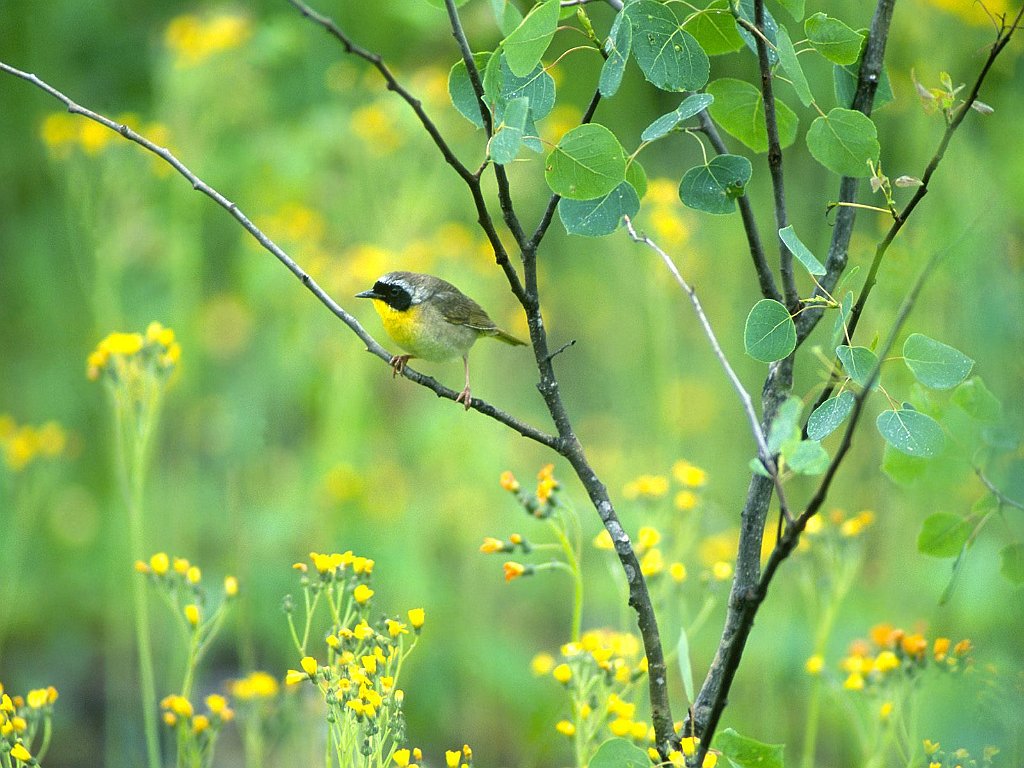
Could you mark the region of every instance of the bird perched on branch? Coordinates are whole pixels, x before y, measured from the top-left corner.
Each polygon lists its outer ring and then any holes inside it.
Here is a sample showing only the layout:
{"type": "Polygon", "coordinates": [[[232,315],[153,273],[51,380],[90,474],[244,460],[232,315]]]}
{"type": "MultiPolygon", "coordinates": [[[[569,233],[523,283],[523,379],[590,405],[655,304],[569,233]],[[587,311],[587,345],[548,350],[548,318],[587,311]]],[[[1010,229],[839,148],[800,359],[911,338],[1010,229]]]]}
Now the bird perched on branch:
{"type": "Polygon", "coordinates": [[[410,353],[392,357],[389,361],[395,375],[402,372],[410,359],[419,358],[430,361],[445,361],[461,356],[464,362],[465,374],[465,387],[456,399],[468,410],[471,404],[468,353],[479,337],[492,337],[511,345],[526,345],[523,341],[500,329],[479,305],[449,282],[431,275],[396,270],[384,275],[375,282],[373,288],[359,293],[356,298],[371,298],[387,333],[400,347],[410,353]]]}

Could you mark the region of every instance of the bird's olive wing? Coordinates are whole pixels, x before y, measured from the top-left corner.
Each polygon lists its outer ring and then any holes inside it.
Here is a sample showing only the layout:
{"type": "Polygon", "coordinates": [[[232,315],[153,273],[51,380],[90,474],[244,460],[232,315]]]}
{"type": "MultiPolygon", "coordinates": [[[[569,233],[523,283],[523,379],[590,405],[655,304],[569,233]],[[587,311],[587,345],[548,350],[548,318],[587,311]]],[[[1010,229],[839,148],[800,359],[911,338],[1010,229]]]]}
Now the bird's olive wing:
{"type": "Polygon", "coordinates": [[[477,303],[460,292],[445,291],[436,296],[437,304],[446,320],[452,324],[466,326],[483,332],[496,330],[496,324],[477,303]]]}

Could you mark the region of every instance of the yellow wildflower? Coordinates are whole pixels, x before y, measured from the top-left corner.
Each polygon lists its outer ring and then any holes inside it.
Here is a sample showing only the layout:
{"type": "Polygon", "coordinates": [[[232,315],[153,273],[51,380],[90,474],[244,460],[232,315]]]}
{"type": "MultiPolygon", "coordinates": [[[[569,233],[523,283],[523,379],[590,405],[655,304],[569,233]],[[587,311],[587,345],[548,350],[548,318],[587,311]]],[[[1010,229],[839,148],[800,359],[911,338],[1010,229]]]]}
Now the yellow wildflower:
{"type": "Polygon", "coordinates": [[[506,582],[513,580],[522,576],[527,572],[527,566],[514,561],[508,561],[503,564],[504,578],[506,582]]]}
{"type": "Polygon", "coordinates": [[[410,762],[411,756],[411,752],[408,748],[404,748],[395,751],[392,758],[395,764],[401,768],[407,768],[410,762]]]}
{"type": "Polygon", "coordinates": [[[416,608],[408,611],[408,617],[410,625],[417,631],[421,629],[425,621],[425,611],[421,608],[416,608]]]}
{"type": "Polygon", "coordinates": [[[364,604],[371,599],[375,591],[365,584],[358,584],[353,591],[353,599],[360,604],[364,604]]]}
{"type": "Polygon", "coordinates": [[[662,553],[660,549],[651,549],[643,555],[640,563],[642,572],[644,576],[649,577],[654,576],[663,572],[665,567],[662,553]]]}
{"type": "Polygon", "coordinates": [[[237,596],[239,589],[239,583],[237,578],[233,576],[227,576],[224,580],[224,590],[226,597],[231,598],[237,596]]]}
{"type": "Polygon", "coordinates": [[[170,560],[167,554],[163,552],[160,552],[151,556],[149,565],[153,572],[158,575],[164,575],[168,572],[170,565],[170,560]]]}
{"type": "Polygon", "coordinates": [[[808,658],[805,664],[805,668],[808,673],[815,676],[821,673],[824,667],[824,660],[823,656],[819,654],[815,654],[808,658]]]}
{"type": "Polygon", "coordinates": [[[544,676],[550,673],[555,666],[555,659],[550,653],[537,653],[531,661],[531,670],[535,676],[544,676]]]}
{"type": "Polygon", "coordinates": [[[572,722],[563,719],[556,723],[555,728],[559,733],[565,736],[570,737],[574,736],[576,732],[576,727],[572,722]]]}
{"type": "Polygon", "coordinates": [[[200,610],[197,604],[189,604],[184,607],[183,612],[186,619],[192,627],[196,627],[200,621],[200,610]]]}
{"type": "Polygon", "coordinates": [[[668,480],[665,476],[651,475],[642,475],[627,483],[623,490],[623,495],[628,499],[657,499],[666,495],[669,488],[668,480]]]}
{"type": "Polygon", "coordinates": [[[24,745],[19,742],[12,747],[10,751],[11,757],[23,762],[30,762],[32,759],[32,755],[24,745]]]}
{"type": "Polygon", "coordinates": [[[720,581],[728,580],[732,576],[733,570],[731,563],[724,561],[717,561],[712,566],[712,574],[715,580],[720,581]]]}
{"type": "Polygon", "coordinates": [[[500,484],[503,489],[510,492],[518,492],[520,489],[520,484],[511,471],[505,470],[500,477],[500,484]]]}
{"type": "Polygon", "coordinates": [[[552,675],[557,682],[564,684],[568,683],[572,677],[572,671],[568,664],[563,663],[556,666],[552,671],[552,675]]]}
{"type": "Polygon", "coordinates": [[[602,529],[593,541],[594,548],[608,550],[614,549],[614,544],[610,534],[606,529],[602,529]]]}
{"type": "Polygon", "coordinates": [[[681,490],[674,496],[674,506],[679,511],[688,511],[694,509],[697,505],[699,499],[696,494],[689,490],[681,490]]]}
{"type": "Polygon", "coordinates": [[[445,759],[447,768],[457,768],[460,764],[462,756],[461,750],[446,750],[445,755],[445,759]]]}
{"type": "Polygon", "coordinates": [[[687,570],[685,565],[681,562],[673,562],[669,567],[669,575],[675,582],[680,583],[686,580],[687,576],[687,570]]]}
{"type": "Polygon", "coordinates": [[[489,554],[509,551],[504,541],[493,537],[486,537],[478,550],[482,553],[489,554]]]}
{"type": "Polygon", "coordinates": [[[682,485],[692,488],[697,488],[706,484],[707,478],[706,472],[702,469],[691,464],[684,460],[679,460],[672,466],[672,473],[677,482],[682,485]]]}

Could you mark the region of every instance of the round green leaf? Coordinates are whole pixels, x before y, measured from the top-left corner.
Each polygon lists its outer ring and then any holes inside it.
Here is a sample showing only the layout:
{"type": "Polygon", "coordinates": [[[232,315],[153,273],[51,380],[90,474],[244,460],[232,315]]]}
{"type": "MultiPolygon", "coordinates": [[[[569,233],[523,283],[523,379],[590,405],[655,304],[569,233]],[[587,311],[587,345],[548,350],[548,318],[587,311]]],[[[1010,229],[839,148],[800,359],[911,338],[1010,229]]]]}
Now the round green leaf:
{"type": "Polygon", "coordinates": [[[766,744],[741,735],[731,728],[727,728],[716,735],[713,741],[714,747],[721,751],[727,763],[735,768],[784,768],[784,744],[766,744]]]}
{"type": "Polygon", "coordinates": [[[509,102],[504,112],[502,121],[496,126],[493,134],[488,143],[488,153],[495,164],[504,165],[512,162],[518,154],[522,141],[529,110],[529,99],[524,96],[509,102]]]}
{"type": "Polygon", "coordinates": [[[608,194],[625,179],[626,163],[625,153],[614,134],[607,128],[599,124],[591,123],[579,126],[566,133],[546,159],[545,178],[551,190],[563,197],[578,200],[591,200],[608,194]]]}
{"type": "Polygon", "coordinates": [[[737,26],[729,9],[728,0],[715,0],[703,10],[696,12],[689,16],[683,25],[683,29],[693,35],[708,56],[720,55],[736,51],[742,48],[744,43],[737,30],[737,26]]]}
{"type": "Polygon", "coordinates": [[[837,429],[849,415],[854,405],[855,398],[852,392],[844,391],[837,396],[827,399],[812,412],[807,423],[807,433],[810,438],[816,440],[822,440],[837,429]]]}
{"type": "Polygon", "coordinates": [[[546,0],[533,8],[511,34],[503,40],[501,46],[512,73],[519,77],[524,77],[536,67],[553,39],[558,23],[560,11],[560,0],[546,0]]]}
{"type": "MultiPolygon", "coordinates": [[[[711,115],[722,129],[756,152],[766,152],[768,147],[767,132],[765,125],[764,105],[761,91],[749,82],[731,78],[722,78],[709,84],[706,91],[714,97],[714,103],[708,108],[711,115]]],[[[793,143],[796,139],[798,120],[796,113],[776,98],[775,102],[780,144],[784,148],[793,143]]]]}
{"type": "Polygon", "coordinates": [[[710,71],[710,63],[707,55],[693,36],[681,28],[678,21],[670,8],[654,0],[638,0],[625,6],[624,10],[633,28],[632,50],[637,62],[648,81],[660,89],[673,92],[699,89],[707,82],[710,71]]]}
{"type": "Polygon", "coordinates": [[[909,486],[922,478],[931,463],[926,459],[909,456],[887,444],[883,452],[882,470],[895,484],[909,486]]]}
{"type": "Polygon", "coordinates": [[[941,558],[955,557],[959,555],[970,536],[972,528],[968,521],[958,515],[940,512],[928,516],[924,521],[917,540],[917,550],[923,554],[941,558]]]}
{"type": "Polygon", "coordinates": [[[787,445],[782,452],[787,467],[794,473],[813,476],[822,474],[829,468],[829,455],[817,440],[803,440],[787,445]]]}
{"type": "Polygon", "coordinates": [[[966,379],[972,369],[974,361],[954,348],[922,334],[916,333],[910,335],[906,340],[903,347],[904,362],[921,384],[933,389],[945,390],[955,387],[966,379]]]}
{"type": "Polygon", "coordinates": [[[991,392],[980,377],[974,376],[960,384],[953,392],[951,398],[953,402],[973,419],[985,423],[993,424],[999,421],[1002,406],[999,400],[991,392]]]}
{"type": "Polygon", "coordinates": [[[829,17],[824,13],[818,12],[805,21],[805,32],[814,48],[824,57],[836,64],[847,65],[854,63],[858,58],[863,40],[863,36],[838,19],[829,17]]]}
{"type": "Polygon", "coordinates": [[[558,202],[558,214],[568,234],[596,237],[609,234],[617,229],[624,215],[634,217],[640,209],[640,200],[633,186],[628,181],[623,181],[607,195],[593,200],[575,200],[564,198],[558,202]]]}
{"type": "MultiPolygon", "coordinates": [[[[474,90],[464,60],[460,59],[453,66],[450,71],[448,81],[448,90],[453,105],[460,114],[479,128],[483,128],[483,120],[481,116],[480,103],[474,90]]],[[[478,71],[483,72],[486,68],[492,54],[487,52],[473,54],[473,58],[478,71]]]]}
{"type": "Polygon", "coordinates": [[[646,193],[648,186],[648,180],[646,172],[642,165],[635,159],[628,163],[626,173],[626,181],[633,187],[637,194],[638,198],[642,200],[646,193]]]}
{"type": "Polygon", "coordinates": [[[689,96],[674,110],[656,119],[644,130],[641,136],[642,141],[649,142],[665,136],[679,124],[702,111],[713,102],[714,98],[710,94],[698,93],[689,96]]]}
{"type": "Polygon", "coordinates": [[[613,738],[604,742],[589,763],[589,768],[649,768],[650,760],[646,752],[624,738],[613,738]]]}
{"type": "Polygon", "coordinates": [[[706,165],[698,166],[687,171],[682,178],[679,187],[679,197],[686,206],[712,214],[731,214],[736,208],[735,200],[743,195],[745,187],[751,176],[752,168],[750,161],[739,155],[721,155],[714,158],[706,165]]]}
{"type": "Polygon", "coordinates": [[[941,452],[945,443],[945,437],[941,427],[934,419],[919,411],[902,408],[898,410],[887,410],[878,415],[876,422],[877,429],[890,446],[910,456],[921,458],[932,458],[941,452]]]}
{"type": "Polygon", "coordinates": [[[787,357],[796,347],[796,329],[793,320],[785,306],[774,300],[762,298],[752,309],[747,318],[744,331],[744,344],[746,352],[752,357],[763,362],[773,362],[787,357]]]}
{"type": "Polygon", "coordinates": [[[833,109],[825,116],[820,116],[813,121],[806,135],[807,145],[813,157],[828,169],[844,176],[863,178],[872,175],[867,161],[877,162],[880,151],[876,128],[873,122],[861,112],[837,107],[833,109]]]}
{"type": "Polygon", "coordinates": [[[1001,563],[1000,570],[1003,576],[1012,583],[1016,585],[1024,584],[1024,544],[1017,542],[1004,547],[1000,552],[1000,557],[1001,563]]]}
{"type": "Polygon", "coordinates": [[[555,101],[555,84],[553,78],[539,65],[525,77],[519,77],[513,74],[503,56],[500,52],[489,57],[484,70],[483,83],[487,103],[492,106],[495,120],[501,122],[506,105],[513,100],[524,97],[530,100],[530,113],[528,124],[545,117],[553,108],[555,101]]]}
{"type": "Polygon", "coordinates": [[[867,385],[868,378],[878,362],[877,356],[869,349],[862,346],[853,346],[841,345],[836,348],[836,353],[847,374],[851,379],[862,387],[867,385]]]}

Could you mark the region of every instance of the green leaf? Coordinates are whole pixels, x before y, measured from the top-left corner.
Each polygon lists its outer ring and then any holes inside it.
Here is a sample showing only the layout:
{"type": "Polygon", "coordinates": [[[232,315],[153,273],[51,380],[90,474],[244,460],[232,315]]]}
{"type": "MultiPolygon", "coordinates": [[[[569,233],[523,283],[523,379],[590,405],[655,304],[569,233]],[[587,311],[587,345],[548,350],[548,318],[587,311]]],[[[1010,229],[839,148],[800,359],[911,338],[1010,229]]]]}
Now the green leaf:
{"type": "Polygon", "coordinates": [[[840,304],[838,315],[834,325],[831,345],[836,346],[841,342],[847,341],[846,327],[852,310],[854,296],[852,291],[848,291],[844,296],[840,304]]]}
{"type": "Polygon", "coordinates": [[[1024,544],[1017,542],[1006,546],[1000,552],[1000,558],[1001,562],[1000,571],[1005,578],[1015,585],[1019,585],[1024,584],[1024,544]]]}
{"type": "Polygon", "coordinates": [[[497,22],[502,34],[506,36],[512,33],[523,20],[523,15],[511,0],[491,0],[491,5],[497,22]]]}
{"type": "Polygon", "coordinates": [[[682,202],[692,208],[713,214],[728,214],[736,210],[735,200],[744,194],[745,185],[749,181],[752,171],[751,162],[744,157],[735,155],[721,155],[713,158],[707,165],[691,168],[682,177],[679,188],[679,195],[682,202]]]}
{"type": "Polygon", "coordinates": [[[810,438],[816,440],[822,440],[836,430],[846,419],[852,410],[855,400],[853,393],[849,391],[844,391],[837,396],[827,399],[812,412],[807,421],[807,433],[810,438]]]}
{"type": "Polygon", "coordinates": [[[627,164],[626,175],[626,181],[633,187],[637,194],[638,198],[642,200],[646,194],[648,183],[646,171],[638,161],[634,159],[627,164]]]}
{"type": "Polygon", "coordinates": [[[708,56],[720,55],[740,50],[744,45],[744,40],[740,36],[733,16],[730,10],[727,0],[715,0],[704,9],[693,14],[683,25],[683,29],[693,35],[708,56]]]}
{"type": "Polygon", "coordinates": [[[777,47],[779,60],[783,69],[788,76],[799,99],[804,106],[809,106],[814,100],[806,77],[790,37],[785,27],[781,25],[777,31],[777,47]]]}
{"type": "Polygon", "coordinates": [[[910,456],[921,458],[932,458],[940,453],[944,447],[945,439],[941,426],[929,416],[916,410],[902,408],[898,410],[887,410],[878,415],[876,422],[877,429],[889,445],[910,456]]]}
{"type": "MultiPolygon", "coordinates": [[[[436,8],[441,9],[445,9],[446,7],[444,0],[427,0],[428,4],[436,8]]],[[[465,4],[469,0],[455,0],[456,7],[459,7],[465,4]]]]}
{"type": "Polygon", "coordinates": [[[697,114],[709,106],[715,98],[707,93],[698,93],[691,95],[684,99],[676,109],[656,119],[642,133],[641,140],[646,142],[653,141],[666,135],[682,122],[697,114]]]}
{"type": "Polygon", "coordinates": [[[809,273],[816,276],[826,274],[825,268],[797,236],[792,226],[790,225],[778,231],[779,236],[793,255],[796,257],[809,273]]]}
{"type": "Polygon", "coordinates": [[[624,738],[612,738],[603,743],[589,763],[589,768],[650,768],[650,760],[646,752],[624,738]]]}
{"type": "Polygon", "coordinates": [[[880,151],[876,128],[873,122],[860,111],[838,108],[831,109],[826,116],[820,116],[813,121],[807,133],[806,142],[813,157],[828,169],[844,176],[863,178],[872,175],[867,161],[877,162],[880,151]]]}
{"type": "Polygon", "coordinates": [[[752,309],[747,318],[744,331],[744,344],[746,352],[753,358],[763,362],[772,362],[785,358],[796,348],[796,329],[793,320],[785,306],[774,300],[762,298],[752,309]]]}
{"type": "Polygon", "coordinates": [[[517,98],[526,97],[530,99],[530,117],[528,121],[528,128],[531,121],[542,119],[551,112],[555,102],[555,84],[553,79],[540,65],[524,77],[519,77],[512,73],[503,55],[499,53],[490,57],[484,70],[483,86],[485,91],[487,102],[492,108],[494,120],[500,122],[506,105],[517,98]]]}
{"type": "MultiPolygon", "coordinates": [[[[762,29],[765,37],[770,43],[767,49],[768,63],[773,66],[778,62],[778,56],[775,50],[777,46],[777,33],[778,25],[774,18],[767,8],[764,8],[762,29]]],[[[753,25],[755,21],[755,9],[754,0],[739,0],[738,7],[739,15],[749,23],[753,25]]],[[[742,26],[737,25],[737,31],[749,49],[757,56],[757,41],[754,35],[742,26]]]]}
{"type": "MultiPolygon", "coordinates": [[[[851,65],[833,65],[833,83],[836,100],[838,105],[845,108],[851,108],[855,95],[864,48],[867,40],[862,46],[861,52],[856,62],[851,65]]],[[[878,109],[893,101],[894,97],[890,80],[886,70],[883,66],[874,97],[873,108],[878,109]]]]}
{"type": "Polygon", "coordinates": [[[799,440],[800,433],[799,422],[802,409],[801,399],[791,395],[780,406],[770,426],[767,442],[768,451],[772,454],[779,453],[788,442],[799,440]]]}
{"type": "Polygon", "coordinates": [[[502,41],[501,46],[512,73],[520,78],[526,76],[537,66],[550,44],[556,31],[560,12],[560,0],[545,0],[534,7],[512,33],[502,41]]]}
{"type": "Polygon", "coordinates": [[[828,468],[830,459],[828,454],[817,440],[802,440],[791,444],[784,449],[782,454],[788,468],[795,473],[806,475],[822,475],[828,468]]]}
{"type": "Polygon", "coordinates": [[[834,64],[845,65],[853,64],[859,57],[863,40],[863,36],[838,19],[830,17],[820,12],[809,17],[805,22],[804,28],[810,42],[819,53],[834,64]]]}
{"type": "MultiPolygon", "coordinates": [[[[709,84],[706,91],[714,97],[714,102],[709,108],[710,115],[719,123],[721,128],[755,152],[766,152],[768,147],[767,134],[764,119],[764,105],[761,91],[749,82],[731,78],[722,78],[709,84]]],[[[776,114],[779,131],[780,145],[784,148],[793,143],[796,137],[798,120],[794,112],[782,102],[775,99],[776,114]]]]}
{"type": "Polygon", "coordinates": [[[848,376],[855,382],[862,387],[866,386],[869,376],[878,362],[878,358],[872,350],[862,346],[853,346],[841,345],[836,348],[836,353],[848,376]]]}
{"type": "Polygon", "coordinates": [[[933,389],[945,390],[955,387],[966,379],[974,365],[974,361],[954,348],[922,334],[916,333],[910,335],[906,340],[903,347],[904,362],[920,383],[933,389]]]}
{"type": "MultiPolygon", "coordinates": [[[[478,128],[483,128],[484,123],[481,116],[480,103],[474,90],[464,60],[460,59],[451,68],[448,81],[448,90],[453,105],[460,114],[478,128]]],[[[492,56],[490,52],[473,54],[473,59],[478,71],[483,72],[486,68],[492,56]]]]}
{"type": "Polygon", "coordinates": [[[620,11],[614,21],[603,49],[608,55],[602,67],[599,79],[599,90],[603,98],[609,98],[615,94],[620,86],[632,44],[632,25],[626,17],[624,11],[620,11]]]}
{"type": "Polygon", "coordinates": [[[558,202],[558,214],[568,234],[596,237],[610,234],[617,229],[624,215],[633,217],[638,213],[640,206],[640,199],[633,186],[628,181],[623,181],[605,196],[591,200],[576,200],[564,198],[558,202]]]}
{"type": "Polygon", "coordinates": [[[504,165],[513,161],[517,155],[521,146],[529,110],[529,99],[525,97],[520,97],[509,102],[505,109],[502,122],[497,125],[494,133],[488,143],[488,154],[497,165],[504,165]]]}
{"type": "Polygon", "coordinates": [[[969,416],[977,421],[991,424],[999,421],[1002,407],[1000,401],[990,391],[979,376],[975,376],[963,382],[954,389],[951,398],[954,403],[969,416]]]}
{"type": "Polygon", "coordinates": [[[802,19],[805,11],[805,0],[779,0],[779,4],[788,11],[795,21],[799,21],[802,19]]]}
{"type": "Polygon", "coordinates": [[[958,555],[971,535],[972,527],[966,519],[956,514],[939,512],[929,515],[923,522],[922,527],[917,539],[917,548],[920,553],[934,557],[943,558],[954,557],[958,555]]]}
{"type": "Polygon", "coordinates": [[[677,659],[684,688],[687,703],[693,702],[695,693],[694,684],[694,680],[687,635],[685,627],[680,629],[680,635],[677,644],[677,659]]]}
{"type": "Polygon", "coordinates": [[[710,70],[710,63],[706,54],[693,36],[682,29],[670,8],[653,0],[638,0],[625,6],[624,10],[633,28],[632,52],[647,80],[660,89],[673,92],[699,89],[707,82],[710,70]]]}
{"type": "Polygon", "coordinates": [[[906,486],[911,485],[922,477],[929,466],[929,459],[917,458],[905,454],[887,444],[883,453],[882,470],[894,483],[906,486]]]}
{"type": "Polygon", "coordinates": [[[607,128],[599,124],[591,123],[579,126],[567,132],[546,159],[545,178],[551,190],[563,197],[578,200],[591,200],[608,194],[625,180],[626,161],[624,151],[614,134],[607,128]]]}
{"type": "Polygon", "coordinates": [[[729,728],[718,733],[713,742],[715,748],[721,751],[723,756],[736,768],[784,768],[783,756],[784,744],[766,744],[738,734],[734,729],[729,728]]]}

